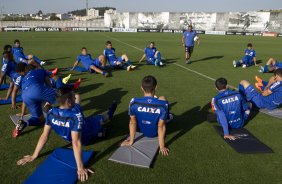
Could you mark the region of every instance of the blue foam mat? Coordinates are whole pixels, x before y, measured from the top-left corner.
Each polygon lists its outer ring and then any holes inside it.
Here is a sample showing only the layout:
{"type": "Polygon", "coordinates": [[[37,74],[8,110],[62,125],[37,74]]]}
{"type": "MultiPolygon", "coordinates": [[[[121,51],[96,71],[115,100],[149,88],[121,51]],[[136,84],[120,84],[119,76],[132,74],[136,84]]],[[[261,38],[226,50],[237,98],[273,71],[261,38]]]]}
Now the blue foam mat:
{"type": "MultiPolygon", "coordinates": [[[[88,70],[87,69],[83,67],[82,67],[79,66],[75,67],[74,71],[81,72],[88,72],[88,70]]],[[[69,68],[70,71],[72,68],[69,68]]]]}
{"type": "MultiPolygon", "coordinates": [[[[0,100],[0,105],[11,104],[12,103],[11,98],[11,97],[7,100],[0,100]]],[[[21,95],[18,95],[16,98],[16,103],[18,103],[22,102],[22,98],[21,95]]]]}
{"type": "MultiPolygon", "coordinates": [[[[76,183],[78,179],[76,163],[73,151],[74,150],[70,149],[57,148],[41,165],[37,168],[29,178],[24,181],[24,184],[33,184],[37,183],[44,184],[51,184],[49,183],[56,184],[72,184],[76,183]]],[[[90,159],[94,152],[90,151],[83,151],[82,154],[82,160],[84,165],[86,165],[90,159]]]]}

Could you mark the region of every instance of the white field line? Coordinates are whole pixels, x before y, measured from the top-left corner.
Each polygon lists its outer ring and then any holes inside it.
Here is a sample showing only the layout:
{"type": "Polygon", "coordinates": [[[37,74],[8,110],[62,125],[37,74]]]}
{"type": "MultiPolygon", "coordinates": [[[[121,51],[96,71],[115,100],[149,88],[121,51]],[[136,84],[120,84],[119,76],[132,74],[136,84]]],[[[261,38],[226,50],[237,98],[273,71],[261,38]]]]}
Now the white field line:
{"type": "MultiPolygon", "coordinates": [[[[208,79],[212,81],[216,81],[217,80],[209,76],[204,74],[191,69],[177,63],[172,63],[175,65],[181,68],[193,73],[198,75],[204,78],[208,79]]],[[[122,41],[118,39],[105,35],[107,37],[114,40],[119,42],[123,44],[133,48],[142,52],[144,51],[144,50],[128,43],[122,41]]],[[[227,85],[230,87],[237,90],[239,89],[231,85],[227,85]]]]}

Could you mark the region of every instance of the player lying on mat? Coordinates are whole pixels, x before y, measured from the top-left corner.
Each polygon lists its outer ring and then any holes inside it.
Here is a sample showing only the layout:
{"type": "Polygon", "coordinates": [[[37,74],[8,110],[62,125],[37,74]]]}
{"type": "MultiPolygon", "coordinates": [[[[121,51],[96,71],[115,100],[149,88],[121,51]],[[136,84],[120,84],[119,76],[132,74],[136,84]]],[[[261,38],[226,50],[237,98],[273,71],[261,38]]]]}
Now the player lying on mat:
{"type": "Polygon", "coordinates": [[[255,90],[255,89],[248,81],[244,80],[243,79],[240,83],[239,88],[240,93],[246,96],[247,101],[249,101],[254,105],[261,109],[264,108],[271,110],[278,108],[282,103],[282,69],[278,69],[274,71],[274,76],[271,77],[267,85],[263,91],[261,93],[255,90]]]}
{"type": "Polygon", "coordinates": [[[277,69],[282,68],[282,62],[280,62],[273,58],[270,58],[267,62],[265,66],[263,66],[265,67],[261,66],[259,72],[264,73],[272,72],[276,70],[277,69]]]}
{"type": "Polygon", "coordinates": [[[235,140],[235,137],[229,134],[229,128],[236,129],[242,128],[244,125],[249,116],[250,112],[250,108],[249,108],[247,103],[243,96],[238,92],[236,91],[229,90],[227,84],[227,80],[224,78],[220,78],[216,80],[215,85],[219,93],[212,100],[212,107],[215,112],[217,116],[217,120],[223,128],[224,135],[224,139],[235,140]]]}
{"type": "Polygon", "coordinates": [[[163,66],[163,64],[161,58],[161,54],[157,49],[154,42],[151,42],[149,46],[145,48],[144,53],[144,54],[140,60],[139,63],[141,63],[146,57],[146,61],[148,65],[149,64],[157,66],[163,66]]]}
{"type": "Polygon", "coordinates": [[[33,55],[29,54],[30,55],[25,55],[23,50],[24,50],[21,46],[19,40],[15,40],[14,43],[14,47],[12,47],[12,52],[14,56],[15,60],[17,63],[22,62],[26,63],[27,64],[32,64],[38,67],[41,65],[41,66],[45,64],[46,63],[37,57],[33,55]]]}
{"type": "Polygon", "coordinates": [[[50,77],[51,87],[57,89],[59,89],[67,86],[68,87],[72,88],[73,90],[77,90],[79,87],[81,83],[81,79],[79,78],[76,82],[72,84],[68,84],[69,79],[71,78],[71,74],[70,73],[67,77],[63,78],[60,77],[56,75],[52,75],[54,76],[50,77]]]}
{"type": "Polygon", "coordinates": [[[144,136],[149,137],[158,137],[159,141],[160,153],[166,156],[169,154],[169,149],[165,145],[166,123],[170,117],[169,112],[169,107],[168,102],[165,97],[162,96],[156,99],[155,95],[157,86],[157,81],[155,77],[151,76],[147,76],[142,80],[142,84],[141,88],[145,96],[141,98],[133,98],[130,103],[129,111],[130,121],[129,125],[130,139],[123,142],[120,146],[131,146],[134,142],[135,135],[138,126],[140,131],[144,136]]]}
{"type": "Polygon", "coordinates": [[[257,63],[256,56],[256,52],[253,48],[253,47],[252,43],[248,43],[247,46],[247,47],[244,52],[244,56],[241,60],[237,61],[235,60],[233,61],[233,65],[235,68],[241,66],[243,67],[241,68],[245,68],[248,67],[252,65],[258,66],[257,63]]]}
{"type": "Polygon", "coordinates": [[[56,94],[55,90],[51,86],[50,78],[49,77],[50,73],[42,69],[34,69],[34,65],[27,65],[24,63],[20,63],[16,65],[16,70],[22,77],[22,100],[23,98],[22,112],[21,116],[25,116],[26,108],[27,107],[32,117],[26,122],[19,121],[14,130],[12,136],[14,137],[18,137],[26,126],[41,126],[44,122],[44,118],[42,108],[42,103],[54,104],[56,100],[56,94]]]}
{"type": "Polygon", "coordinates": [[[3,61],[2,59],[3,64],[1,70],[0,81],[0,85],[2,85],[6,76],[8,76],[10,79],[10,85],[5,98],[0,98],[3,100],[7,100],[12,94],[12,102],[11,109],[15,109],[17,108],[16,103],[16,98],[18,91],[21,87],[21,84],[22,76],[16,72],[16,63],[13,59],[13,56],[11,52],[7,51],[6,50],[3,54],[3,61]]]}
{"type": "Polygon", "coordinates": [[[135,68],[135,67],[129,59],[127,55],[126,54],[122,54],[122,56],[118,57],[116,57],[116,52],[115,48],[112,47],[112,43],[109,41],[107,41],[106,44],[106,49],[104,50],[104,54],[107,60],[112,68],[118,68],[127,69],[125,70],[130,71],[135,68]]]}
{"type": "Polygon", "coordinates": [[[90,72],[95,72],[101,74],[106,77],[110,76],[109,75],[105,70],[106,64],[106,60],[105,56],[101,55],[97,58],[93,60],[90,54],[88,54],[87,49],[88,48],[83,47],[81,51],[81,53],[77,58],[73,66],[72,70],[74,70],[77,65],[81,62],[84,67],[90,72]]]}
{"type": "Polygon", "coordinates": [[[71,88],[64,87],[58,90],[57,93],[57,100],[60,106],[51,108],[47,114],[46,122],[44,128],[43,132],[39,139],[35,150],[32,155],[25,156],[16,163],[19,165],[23,165],[36,159],[39,155],[45,144],[47,143],[51,130],[53,130],[61,137],[65,140],[72,143],[75,158],[77,165],[77,172],[79,180],[84,181],[88,179],[88,172],[94,172],[85,168],[82,162],[82,145],[86,145],[92,142],[95,138],[104,136],[103,124],[112,118],[116,109],[117,104],[114,102],[109,109],[109,111],[101,115],[97,115],[89,118],[85,118],[80,106],[80,98],[78,94],[74,94],[71,88]]]}

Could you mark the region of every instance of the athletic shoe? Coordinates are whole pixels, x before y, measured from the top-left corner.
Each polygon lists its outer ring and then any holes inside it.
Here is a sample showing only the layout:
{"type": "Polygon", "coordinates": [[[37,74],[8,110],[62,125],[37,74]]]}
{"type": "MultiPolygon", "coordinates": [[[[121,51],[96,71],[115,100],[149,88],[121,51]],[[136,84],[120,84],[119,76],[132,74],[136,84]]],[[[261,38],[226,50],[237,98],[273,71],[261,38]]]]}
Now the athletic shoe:
{"type": "Polygon", "coordinates": [[[255,80],[262,85],[263,85],[263,81],[259,76],[255,76],[255,80]]]}
{"type": "Polygon", "coordinates": [[[243,63],[242,68],[246,68],[248,66],[244,64],[243,63]]]}
{"type": "Polygon", "coordinates": [[[65,84],[67,84],[70,79],[72,74],[69,74],[68,76],[62,79],[62,82],[65,84]]]}
{"type": "Polygon", "coordinates": [[[263,92],[262,87],[263,85],[259,83],[255,83],[255,87],[261,92],[263,92]]]}
{"type": "Polygon", "coordinates": [[[79,87],[81,83],[81,79],[80,78],[77,80],[78,81],[74,83],[74,85],[73,90],[77,90],[79,87]]]}
{"type": "Polygon", "coordinates": [[[259,72],[261,73],[265,73],[264,68],[263,66],[260,66],[260,68],[259,72]]]}
{"type": "Polygon", "coordinates": [[[133,70],[136,66],[130,65],[131,66],[127,66],[127,68],[126,68],[128,72],[133,70]]]}
{"type": "Polygon", "coordinates": [[[114,100],[109,108],[108,112],[107,113],[109,117],[109,119],[112,119],[115,112],[117,108],[117,102],[115,101],[114,100]]]}
{"type": "Polygon", "coordinates": [[[234,59],[233,64],[234,68],[238,67],[237,66],[237,63],[234,59]]]}
{"type": "Polygon", "coordinates": [[[58,72],[58,68],[55,68],[52,72],[52,77],[56,76],[58,72]]]}
{"type": "Polygon", "coordinates": [[[163,62],[160,61],[159,64],[159,66],[164,66],[163,62]]]}
{"type": "Polygon", "coordinates": [[[40,63],[41,67],[42,66],[46,64],[46,62],[42,61],[40,63]]]}
{"type": "Polygon", "coordinates": [[[137,66],[131,65],[131,69],[135,69],[136,67],[137,66]]]}
{"type": "Polygon", "coordinates": [[[191,61],[190,60],[186,60],[186,64],[191,64],[191,61]]]}
{"type": "Polygon", "coordinates": [[[12,137],[16,138],[16,137],[20,136],[22,132],[24,129],[25,128],[27,127],[27,123],[22,120],[19,120],[17,123],[16,127],[15,128],[12,133],[12,137]]]}

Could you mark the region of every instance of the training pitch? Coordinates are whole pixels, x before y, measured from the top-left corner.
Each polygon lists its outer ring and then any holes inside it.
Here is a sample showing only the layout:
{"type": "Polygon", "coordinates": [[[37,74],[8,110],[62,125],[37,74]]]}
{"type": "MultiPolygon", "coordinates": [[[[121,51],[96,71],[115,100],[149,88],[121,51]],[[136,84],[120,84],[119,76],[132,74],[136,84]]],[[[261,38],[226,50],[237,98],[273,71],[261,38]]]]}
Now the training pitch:
{"type": "MultiPolygon", "coordinates": [[[[113,77],[107,78],[97,74],[75,73],[72,77],[71,83],[82,77],[82,84],[78,91],[82,99],[82,106],[86,116],[104,112],[113,100],[117,100],[119,104],[116,114],[112,121],[108,124],[109,130],[107,139],[97,142],[90,146],[84,147],[84,150],[92,150],[96,153],[91,160],[89,167],[95,169],[95,174],[91,176],[87,183],[224,183],[282,183],[282,157],[282,121],[257,112],[245,127],[264,143],[271,147],[275,153],[250,155],[239,154],[232,149],[215,131],[212,124],[206,121],[207,114],[210,109],[211,98],[217,93],[215,89],[213,80],[219,77],[226,77],[230,85],[237,87],[240,80],[246,79],[254,83],[254,76],[259,75],[264,79],[268,79],[272,74],[258,74],[258,67],[242,68],[233,68],[232,60],[242,58],[244,49],[249,42],[253,43],[260,65],[264,64],[269,57],[273,57],[282,60],[281,50],[282,46],[281,38],[271,38],[247,36],[211,36],[201,35],[201,45],[195,47],[191,65],[185,65],[184,49],[181,45],[181,34],[153,33],[86,33],[82,32],[34,33],[29,33],[0,33],[0,49],[6,44],[12,44],[15,39],[19,39],[26,54],[33,54],[47,62],[46,69],[71,67],[82,47],[87,47],[89,52],[94,58],[103,52],[107,40],[112,41],[118,55],[125,52],[138,67],[135,71],[129,72],[121,70],[113,71],[113,77]],[[140,84],[143,77],[150,74],[156,76],[158,83],[157,95],[163,95],[167,97],[171,105],[171,111],[174,115],[174,121],[167,126],[167,133],[166,142],[171,154],[167,157],[158,155],[154,161],[152,169],[142,169],[115,163],[107,160],[116,149],[118,145],[128,132],[128,105],[131,98],[143,95],[140,89],[140,84]],[[138,63],[144,49],[151,41],[156,41],[156,46],[161,52],[167,66],[160,68],[138,63]]],[[[16,165],[16,161],[25,155],[32,154],[42,130],[40,127],[29,127],[15,140],[11,135],[14,125],[8,116],[21,111],[10,111],[10,105],[0,105],[0,112],[1,125],[0,130],[0,166],[0,173],[1,183],[22,183],[53,150],[58,147],[69,147],[69,144],[53,133],[39,158],[33,162],[21,167],[16,165]]],[[[66,76],[69,72],[61,69],[59,76],[66,76]]],[[[6,91],[0,91],[0,97],[5,97],[6,91]]]]}

